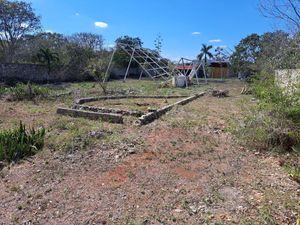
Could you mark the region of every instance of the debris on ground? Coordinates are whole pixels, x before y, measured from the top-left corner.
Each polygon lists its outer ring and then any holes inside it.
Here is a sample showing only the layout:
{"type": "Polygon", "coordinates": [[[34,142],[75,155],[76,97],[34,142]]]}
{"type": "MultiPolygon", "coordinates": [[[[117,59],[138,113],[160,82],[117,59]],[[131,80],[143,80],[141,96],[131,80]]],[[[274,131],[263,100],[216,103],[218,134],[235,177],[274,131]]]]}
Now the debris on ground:
{"type": "Polygon", "coordinates": [[[249,95],[252,94],[252,91],[250,87],[246,86],[244,86],[241,91],[241,94],[245,95],[249,95]]]}
{"type": "Polygon", "coordinates": [[[212,96],[215,97],[222,98],[230,96],[229,95],[229,90],[213,90],[212,92],[212,96]]]}

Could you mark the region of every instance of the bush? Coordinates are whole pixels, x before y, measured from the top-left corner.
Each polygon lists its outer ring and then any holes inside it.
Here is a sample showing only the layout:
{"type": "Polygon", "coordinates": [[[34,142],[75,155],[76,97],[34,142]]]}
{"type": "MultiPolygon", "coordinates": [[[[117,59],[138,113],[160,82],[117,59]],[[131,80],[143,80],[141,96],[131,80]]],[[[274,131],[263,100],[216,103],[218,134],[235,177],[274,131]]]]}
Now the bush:
{"type": "Polygon", "coordinates": [[[269,110],[286,118],[291,120],[296,123],[300,123],[300,92],[298,91],[291,93],[287,94],[283,92],[283,90],[276,86],[273,75],[263,74],[265,73],[260,73],[250,81],[253,92],[254,95],[261,100],[260,104],[261,108],[269,110]]]}
{"type": "Polygon", "coordinates": [[[254,106],[250,111],[246,120],[244,128],[240,131],[247,144],[259,149],[270,149],[284,152],[287,151],[292,151],[293,146],[299,146],[300,142],[300,100],[298,92],[286,94],[278,87],[276,85],[274,81],[274,76],[267,74],[261,73],[254,77],[251,78],[250,83],[253,94],[260,100],[258,106],[254,106]]]}
{"type": "Polygon", "coordinates": [[[45,129],[43,128],[36,130],[32,128],[28,130],[26,129],[25,125],[20,122],[19,128],[12,130],[4,131],[0,132],[0,161],[5,161],[9,162],[13,161],[17,161],[25,157],[31,156],[35,154],[42,149],[44,145],[45,129]]]}

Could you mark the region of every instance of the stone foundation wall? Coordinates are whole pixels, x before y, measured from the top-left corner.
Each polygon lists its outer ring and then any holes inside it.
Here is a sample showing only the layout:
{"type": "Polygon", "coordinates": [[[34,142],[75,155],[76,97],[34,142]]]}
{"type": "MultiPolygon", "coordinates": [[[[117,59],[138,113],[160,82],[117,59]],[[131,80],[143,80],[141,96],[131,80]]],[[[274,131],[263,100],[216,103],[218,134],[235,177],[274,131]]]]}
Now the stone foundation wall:
{"type": "Polygon", "coordinates": [[[48,75],[47,67],[43,65],[33,64],[13,64],[7,63],[9,64],[0,64],[0,81],[3,82],[11,82],[15,81],[26,82],[30,81],[38,83],[52,82],[63,81],[63,76],[62,72],[55,70],[50,73],[50,75],[48,75]]]}

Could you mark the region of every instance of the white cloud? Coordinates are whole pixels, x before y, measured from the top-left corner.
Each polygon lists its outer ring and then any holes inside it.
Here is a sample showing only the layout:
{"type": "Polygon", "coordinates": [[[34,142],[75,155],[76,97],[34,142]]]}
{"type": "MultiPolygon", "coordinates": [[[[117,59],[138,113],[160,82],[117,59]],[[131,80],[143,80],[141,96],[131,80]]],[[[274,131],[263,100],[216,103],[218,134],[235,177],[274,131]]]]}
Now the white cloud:
{"type": "Polygon", "coordinates": [[[223,41],[220,39],[213,39],[208,41],[211,43],[218,43],[223,41]]]}
{"type": "Polygon", "coordinates": [[[75,16],[80,16],[80,13],[76,12],[78,13],[75,13],[75,16]]]}
{"type": "Polygon", "coordinates": [[[107,28],[108,26],[108,24],[104,22],[95,22],[94,25],[99,28],[107,28]]]}
{"type": "Polygon", "coordinates": [[[192,35],[200,35],[202,33],[198,32],[192,32],[192,35]]]}
{"type": "Polygon", "coordinates": [[[222,45],[218,47],[225,49],[227,48],[227,45],[222,45]]]}

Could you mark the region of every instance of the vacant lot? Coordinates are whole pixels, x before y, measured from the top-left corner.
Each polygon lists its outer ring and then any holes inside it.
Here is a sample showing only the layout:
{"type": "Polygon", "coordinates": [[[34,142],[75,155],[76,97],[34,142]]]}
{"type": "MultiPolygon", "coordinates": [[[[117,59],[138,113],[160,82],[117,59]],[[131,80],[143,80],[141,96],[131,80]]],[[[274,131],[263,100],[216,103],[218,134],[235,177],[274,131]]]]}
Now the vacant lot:
{"type": "MultiPolygon", "coordinates": [[[[72,91],[72,94],[64,97],[31,101],[9,102],[0,99],[0,129],[7,129],[16,126],[20,120],[29,125],[36,127],[43,126],[47,128],[46,147],[34,157],[6,167],[0,172],[0,224],[165,224],[295,224],[300,212],[300,196],[299,185],[290,179],[280,166],[278,156],[257,151],[244,146],[229,132],[245,115],[244,109],[254,104],[251,96],[239,95],[243,85],[240,81],[230,80],[226,82],[192,87],[188,89],[158,88],[156,84],[150,81],[132,81],[124,83],[116,81],[110,84],[111,94],[144,95],[189,95],[212,89],[228,89],[230,97],[226,98],[215,98],[208,94],[184,106],[179,106],[149,125],[140,127],[135,126],[130,121],[124,125],[120,125],[56,115],[57,106],[72,107],[73,100],[78,97],[99,95],[99,86],[93,83],[75,84],[67,84],[52,88],[59,88],[59,92],[72,91]]],[[[104,104],[109,107],[142,107],[143,109],[168,104],[165,100],[150,100],[136,104],[137,99],[104,104]]],[[[103,106],[98,101],[97,106],[103,106]]]]}

